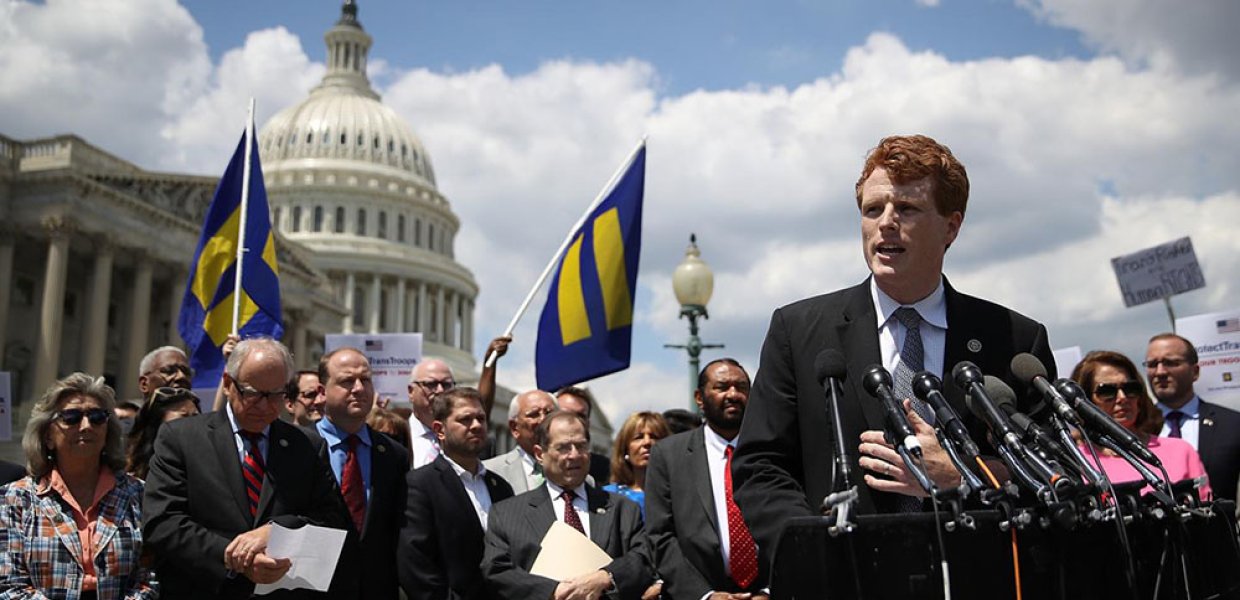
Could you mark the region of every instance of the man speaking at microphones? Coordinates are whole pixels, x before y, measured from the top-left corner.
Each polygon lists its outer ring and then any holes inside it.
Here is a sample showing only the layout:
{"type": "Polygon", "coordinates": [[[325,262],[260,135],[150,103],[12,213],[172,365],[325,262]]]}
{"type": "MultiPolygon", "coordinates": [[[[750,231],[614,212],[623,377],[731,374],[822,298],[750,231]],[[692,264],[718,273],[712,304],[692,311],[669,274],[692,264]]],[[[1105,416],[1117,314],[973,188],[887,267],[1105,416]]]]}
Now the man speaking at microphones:
{"type": "Polygon", "coordinates": [[[912,376],[923,369],[942,376],[945,395],[985,454],[995,452],[986,441],[984,424],[965,409],[963,391],[951,382],[951,370],[960,360],[976,363],[984,373],[1015,383],[1009,367],[1013,355],[1028,351],[1053,366],[1046,329],[1040,324],[999,305],[957,292],[941,273],[945,254],[960,232],[970,188],[965,169],[946,147],[923,135],[887,137],[869,154],[855,188],[861,223],[862,251],[872,276],[859,285],[778,308],[772,316],[733,466],[736,499],[763,553],[772,551],[782,524],[790,517],[815,515],[825,495],[833,491],[831,477],[835,443],[822,388],[815,376],[814,361],[820,350],[835,349],[844,356],[848,367],[838,408],[845,443],[856,449],[850,484],[859,486],[858,513],[865,514],[921,510],[923,491],[883,434],[884,406],[862,388],[868,366],[878,364],[892,374],[892,392],[903,404],[922,448],[929,477],[941,488],[957,486],[960,476],[935,438],[932,427],[933,412],[911,392],[912,376]]]}

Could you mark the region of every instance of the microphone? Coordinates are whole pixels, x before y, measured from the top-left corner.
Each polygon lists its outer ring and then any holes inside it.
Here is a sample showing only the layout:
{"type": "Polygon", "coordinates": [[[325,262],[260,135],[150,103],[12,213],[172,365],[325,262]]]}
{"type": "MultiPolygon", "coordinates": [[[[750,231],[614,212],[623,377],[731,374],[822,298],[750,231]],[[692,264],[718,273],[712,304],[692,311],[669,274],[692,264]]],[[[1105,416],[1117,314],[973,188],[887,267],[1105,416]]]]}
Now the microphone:
{"type": "Polygon", "coordinates": [[[977,446],[962,423],[959,416],[942,394],[942,383],[939,377],[927,371],[921,371],[913,376],[911,386],[915,396],[928,404],[934,409],[937,423],[956,440],[965,454],[971,459],[975,459],[979,453],[977,446]]]}
{"type": "MultiPolygon", "coordinates": [[[[1018,414],[1024,420],[1028,420],[1027,416],[1019,412],[1016,406],[1016,396],[1011,387],[997,377],[985,376],[985,389],[989,396],[998,407],[1000,412],[1015,422],[1018,414]]],[[[1059,467],[1035,452],[1029,452],[1027,446],[1020,454],[1051,486],[1053,490],[1058,493],[1072,486],[1071,480],[1065,476],[1059,467]]],[[[1046,436],[1051,445],[1043,446],[1045,450],[1049,451],[1058,446],[1046,436]]],[[[1017,442],[1024,446],[1017,435],[1017,442]]]]}
{"type": "Polygon", "coordinates": [[[966,391],[966,404],[971,411],[985,421],[991,430],[1000,441],[1006,443],[1009,438],[1015,441],[1018,438],[1007,415],[998,409],[996,404],[989,395],[989,390],[985,384],[986,378],[981,371],[974,363],[967,361],[962,361],[953,368],[953,379],[957,386],[966,391]]]}
{"type": "Polygon", "coordinates": [[[1064,397],[1070,401],[1086,426],[1093,431],[1105,435],[1143,461],[1161,468],[1161,461],[1133,434],[1117,422],[1108,414],[1096,406],[1081,387],[1074,381],[1062,378],[1056,380],[1053,385],[1064,397]]]}
{"type": "Polygon", "coordinates": [[[817,381],[824,390],[830,411],[829,416],[833,424],[833,432],[836,439],[836,471],[834,479],[838,479],[838,489],[842,490],[847,487],[851,479],[850,465],[852,458],[848,452],[848,446],[845,442],[839,410],[839,399],[837,393],[837,382],[842,382],[846,377],[847,373],[845,360],[839,350],[828,348],[819,352],[815,360],[815,372],[817,381]]]}
{"type": "Polygon", "coordinates": [[[1014,376],[1020,381],[1037,389],[1044,399],[1049,401],[1056,414],[1066,422],[1079,427],[1080,421],[1077,414],[1072,409],[1069,403],[1047,378],[1048,373],[1045,366],[1035,355],[1028,353],[1022,353],[1015,356],[1010,363],[1010,368],[1014,376]]]}
{"type": "Polygon", "coordinates": [[[872,396],[879,399],[884,409],[888,434],[894,438],[901,441],[904,448],[918,457],[922,457],[922,450],[903,409],[901,402],[896,399],[892,391],[892,379],[890,373],[880,365],[872,365],[866,369],[862,383],[865,390],[872,396]]]}

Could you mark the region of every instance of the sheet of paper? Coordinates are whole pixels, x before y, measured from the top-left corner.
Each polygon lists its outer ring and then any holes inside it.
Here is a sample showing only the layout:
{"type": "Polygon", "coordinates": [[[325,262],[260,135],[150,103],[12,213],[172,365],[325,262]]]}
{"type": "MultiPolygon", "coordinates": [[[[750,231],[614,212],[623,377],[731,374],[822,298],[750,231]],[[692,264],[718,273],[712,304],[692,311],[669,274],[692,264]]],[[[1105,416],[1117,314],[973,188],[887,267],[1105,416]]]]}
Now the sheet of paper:
{"type": "Polygon", "coordinates": [[[279,580],[271,584],[257,584],[254,594],[259,595],[282,589],[297,589],[302,588],[327,592],[346,537],[346,531],[309,525],[296,529],[289,529],[273,523],[266,554],[274,558],[288,558],[293,562],[290,570],[279,580]]]}
{"type": "Polygon", "coordinates": [[[576,529],[557,520],[552,525],[540,544],[540,551],[531,569],[530,573],[562,581],[597,570],[609,564],[613,559],[591,540],[576,529]]]}

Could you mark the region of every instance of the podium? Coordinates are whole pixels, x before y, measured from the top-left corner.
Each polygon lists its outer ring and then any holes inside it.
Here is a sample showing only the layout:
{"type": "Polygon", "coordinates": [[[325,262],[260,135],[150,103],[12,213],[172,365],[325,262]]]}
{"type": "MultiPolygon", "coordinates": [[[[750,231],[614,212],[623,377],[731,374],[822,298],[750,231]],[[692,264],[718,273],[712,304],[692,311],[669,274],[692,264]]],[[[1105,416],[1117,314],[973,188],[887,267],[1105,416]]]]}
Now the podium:
{"type": "MultiPolygon", "coordinates": [[[[1240,555],[1233,502],[1219,502],[1210,510],[1179,517],[1133,519],[1126,529],[1136,576],[1135,594],[1127,580],[1124,551],[1114,521],[1078,523],[1070,529],[1036,519],[1024,526],[1001,531],[1002,514],[995,510],[970,511],[976,527],[941,532],[946,551],[952,599],[957,600],[1017,598],[1013,550],[1018,554],[1022,599],[1121,599],[1240,598],[1240,555]]],[[[936,599],[945,598],[937,529],[953,517],[940,512],[937,526],[934,513],[857,516],[854,531],[831,536],[826,518],[812,517],[789,519],[775,550],[772,574],[772,597],[778,599],[936,599]]]]}

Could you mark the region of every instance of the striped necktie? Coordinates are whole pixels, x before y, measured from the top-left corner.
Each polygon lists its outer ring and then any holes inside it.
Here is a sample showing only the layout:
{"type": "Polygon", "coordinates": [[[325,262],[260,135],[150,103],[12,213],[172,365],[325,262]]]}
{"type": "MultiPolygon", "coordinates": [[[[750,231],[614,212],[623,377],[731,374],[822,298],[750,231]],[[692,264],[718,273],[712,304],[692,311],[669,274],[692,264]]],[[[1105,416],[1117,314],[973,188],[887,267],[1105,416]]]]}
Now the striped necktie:
{"type": "Polygon", "coordinates": [[[265,475],[265,463],[260,453],[260,441],[265,436],[260,432],[239,431],[247,443],[247,449],[242,467],[251,518],[257,515],[262,486],[265,475]]]}

